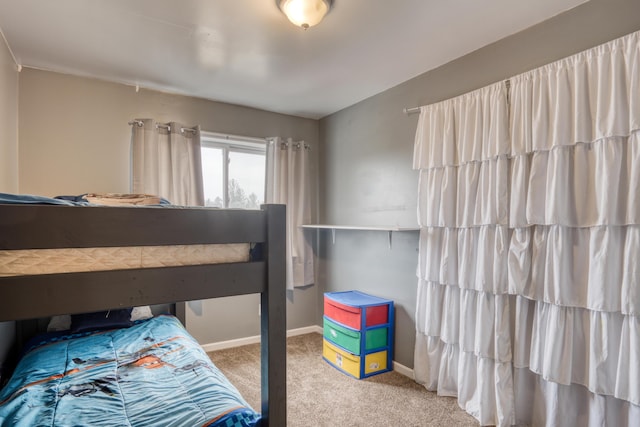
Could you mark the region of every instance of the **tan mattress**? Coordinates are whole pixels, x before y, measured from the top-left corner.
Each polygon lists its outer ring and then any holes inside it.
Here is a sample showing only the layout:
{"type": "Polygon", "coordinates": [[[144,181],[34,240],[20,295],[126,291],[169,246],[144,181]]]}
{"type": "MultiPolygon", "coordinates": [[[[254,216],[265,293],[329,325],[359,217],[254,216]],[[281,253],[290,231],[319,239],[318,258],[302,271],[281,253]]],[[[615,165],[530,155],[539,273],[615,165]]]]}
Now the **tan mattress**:
{"type": "Polygon", "coordinates": [[[12,276],[97,271],[208,264],[239,262],[249,262],[250,243],[246,243],[234,244],[184,245],[164,246],[113,247],[101,248],[42,249],[32,250],[0,250],[0,277],[12,276]]]}

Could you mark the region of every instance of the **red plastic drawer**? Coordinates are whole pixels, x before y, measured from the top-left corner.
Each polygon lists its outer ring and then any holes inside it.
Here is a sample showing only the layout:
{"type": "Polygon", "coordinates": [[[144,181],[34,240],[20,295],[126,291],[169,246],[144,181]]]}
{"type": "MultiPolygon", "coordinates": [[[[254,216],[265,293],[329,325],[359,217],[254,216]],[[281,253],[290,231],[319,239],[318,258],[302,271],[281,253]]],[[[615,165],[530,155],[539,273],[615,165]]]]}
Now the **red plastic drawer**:
{"type": "Polygon", "coordinates": [[[382,324],[386,324],[388,321],[389,313],[388,311],[389,305],[387,304],[376,306],[371,306],[366,308],[366,320],[365,318],[366,325],[364,326],[368,327],[382,324]]]}
{"type": "Polygon", "coordinates": [[[343,325],[359,330],[361,327],[361,318],[362,312],[360,308],[342,304],[325,297],[324,302],[324,314],[331,319],[343,325]]]}

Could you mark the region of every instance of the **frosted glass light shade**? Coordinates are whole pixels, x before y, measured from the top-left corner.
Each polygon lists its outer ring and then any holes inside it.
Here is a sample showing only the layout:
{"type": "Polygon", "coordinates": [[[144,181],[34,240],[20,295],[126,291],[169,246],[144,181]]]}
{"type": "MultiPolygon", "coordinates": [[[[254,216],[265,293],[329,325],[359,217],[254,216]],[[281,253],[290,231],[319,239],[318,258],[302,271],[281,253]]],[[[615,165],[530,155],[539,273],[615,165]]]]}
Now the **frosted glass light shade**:
{"type": "Polygon", "coordinates": [[[328,12],[331,6],[332,0],[278,0],[278,4],[280,8],[290,21],[295,25],[306,29],[316,25],[321,22],[321,21],[328,12]]]}

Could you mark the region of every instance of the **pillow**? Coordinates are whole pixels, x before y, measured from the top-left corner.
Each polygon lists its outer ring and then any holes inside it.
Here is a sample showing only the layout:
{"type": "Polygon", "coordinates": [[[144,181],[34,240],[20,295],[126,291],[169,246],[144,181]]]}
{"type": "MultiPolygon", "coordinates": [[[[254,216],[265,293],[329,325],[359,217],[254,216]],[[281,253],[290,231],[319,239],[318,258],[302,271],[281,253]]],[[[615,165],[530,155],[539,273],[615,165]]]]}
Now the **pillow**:
{"type": "Polygon", "coordinates": [[[47,327],[47,332],[51,332],[64,331],[69,330],[71,326],[71,315],[55,315],[57,316],[52,316],[47,327]]]}
{"type": "Polygon", "coordinates": [[[156,205],[161,204],[161,198],[155,195],[143,194],[133,194],[111,193],[98,194],[96,193],[90,193],[83,196],[89,203],[101,205],[113,205],[117,206],[124,205],[156,205]]]}
{"type": "Polygon", "coordinates": [[[81,332],[93,330],[112,329],[132,326],[131,317],[131,308],[126,309],[118,309],[106,311],[81,314],[75,315],[71,315],[71,332],[81,332]]]}
{"type": "Polygon", "coordinates": [[[153,314],[150,307],[148,306],[142,306],[138,307],[134,307],[131,311],[131,315],[130,320],[133,322],[139,320],[145,320],[153,317],[153,314]]]}
{"type": "MultiPolygon", "coordinates": [[[[51,317],[47,327],[47,332],[52,332],[65,331],[71,329],[72,323],[72,315],[57,315],[51,317]]],[[[145,320],[153,317],[153,314],[149,306],[142,306],[138,307],[135,307],[131,310],[129,322],[134,322],[140,320],[145,320]]],[[[80,316],[85,317],[92,315],[93,313],[88,314],[78,315],[75,316],[77,326],[78,322],[83,322],[87,319],[81,319],[80,316]]],[[[106,316],[107,312],[99,312],[104,317],[112,317],[110,316],[106,316]]],[[[103,323],[108,323],[108,320],[103,323]]]]}

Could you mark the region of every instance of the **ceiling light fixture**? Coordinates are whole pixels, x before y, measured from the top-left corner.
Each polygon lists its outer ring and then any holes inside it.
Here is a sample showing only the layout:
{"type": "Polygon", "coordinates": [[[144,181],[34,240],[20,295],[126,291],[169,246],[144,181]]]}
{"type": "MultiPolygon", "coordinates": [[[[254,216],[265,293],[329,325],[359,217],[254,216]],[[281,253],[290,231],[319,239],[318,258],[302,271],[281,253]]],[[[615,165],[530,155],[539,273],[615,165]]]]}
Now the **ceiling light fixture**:
{"type": "Polygon", "coordinates": [[[275,0],[281,10],[293,24],[306,30],[310,27],[314,26],[321,22],[324,17],[330,10],[334,0],[275,0]]]}

